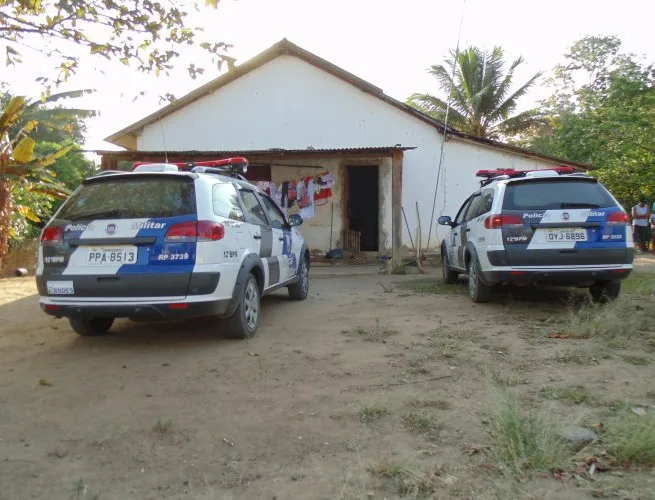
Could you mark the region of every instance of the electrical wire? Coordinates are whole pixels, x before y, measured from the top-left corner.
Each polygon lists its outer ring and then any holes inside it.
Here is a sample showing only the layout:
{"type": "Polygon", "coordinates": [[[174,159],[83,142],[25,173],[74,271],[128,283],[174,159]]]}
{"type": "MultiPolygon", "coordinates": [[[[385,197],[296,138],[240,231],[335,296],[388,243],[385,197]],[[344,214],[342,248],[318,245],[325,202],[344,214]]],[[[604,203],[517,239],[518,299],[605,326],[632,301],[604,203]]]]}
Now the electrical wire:
{"type": "MultiPolygon", "coordinates": [[[[426,247],[426,252],[429,248],[432,229],[434,222],[434,216],[436,205],[437,196],[442,168],[445,155],[445,146],[447,135],[449,113],[452,100],[452,88],[449,93],[444,124],[442,144],[441,145],[439,162],[438,166],[437,175],[434,193],[432,210],[426,247]]],[[[466,0],[463,0],[456,48],[452,71],[451,80],[454,83],[457,60],[459,52],[460,41],[465,9],[466,0]]],[[[445,197],[445,188],[444,190],[444,199],[445,197]]]]}

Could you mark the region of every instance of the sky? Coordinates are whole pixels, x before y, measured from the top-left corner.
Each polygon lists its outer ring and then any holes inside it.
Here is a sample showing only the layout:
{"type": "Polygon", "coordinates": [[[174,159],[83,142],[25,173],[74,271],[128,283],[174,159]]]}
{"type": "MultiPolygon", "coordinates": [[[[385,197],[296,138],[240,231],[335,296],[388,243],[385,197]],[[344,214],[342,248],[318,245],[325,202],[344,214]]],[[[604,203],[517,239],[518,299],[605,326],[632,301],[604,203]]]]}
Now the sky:
{"type": "MultiPolygon", "coordinates": [[[[652,27],[655,5],[652,0],[623,0],[619,3],[602,0],[327,0],[222,0],[217,11],[205,6],[197,13],[189,0],[189,23],[203,26],[206,34],[233,45],[228,54],[237,59],[237,64],[247,60],[284,38],[383,89],[386,94],[403,101],[414,92],[436,92],[436,81],[426,72],[429,66],[442,63],[448,51],[455,48],[459,35],[461,48],[471,45],[489,49],[499,45],[504,49],[507,62],[523,55],[525,61],[514,74],[517,86],[539,71],[548,71],[561,61],[570,44],[586,35],[616,35],[622,39],[624,51],[644,55],[647,62],[655,62],[655,38],[652,27]],[[463,11],[462,33],[458,30],[463,11]]],[[[95,109],[101,114],[89,122],[86,149],[119,149],[102,139],[161,107],[158,96],[170,93],[179,97],[219,75],[218,68],[209,68],[203,76],[195,80],[190,79],[183,62],[167,77],[141,74],[117,62],[108,64],[99,58],[83,55],[81,69],[62,89],[95,88],[97,93],[76,102],[74,106],[95,109]],[[145,90],[145,97],[133,98],[145,90]]],[[[0,67],[0,82],[7,82],[13,93],[38,96],[41,88],[34,80],[47,69],[50,61],[23,48],[24,63],[13,67],[0,67]]],[[[539,84],[524,99],[520,107],[526,109],[548,95],[548,89],[539,84]]],[[[186,60],[192,60],[195,54],[191,51],[184,54],[186,60]]]]}

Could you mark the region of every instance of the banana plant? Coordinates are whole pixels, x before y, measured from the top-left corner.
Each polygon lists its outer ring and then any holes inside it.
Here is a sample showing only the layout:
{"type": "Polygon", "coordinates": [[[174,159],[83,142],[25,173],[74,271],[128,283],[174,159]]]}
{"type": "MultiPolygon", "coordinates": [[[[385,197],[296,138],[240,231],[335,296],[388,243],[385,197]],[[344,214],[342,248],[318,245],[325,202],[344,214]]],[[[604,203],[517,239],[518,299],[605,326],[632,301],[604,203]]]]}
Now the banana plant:
{"type": "Polygon", "coordinates": [[[12,234],[12,219],[16,213],[34,222],[40,222],[40,216],[26,205],[13,203],[16,190],[21,188],[27,193],[38,193],[54,199],[63,199],[70,194],[68,189],[56,179],[56,174],[48,168],[69,151],[73,146],[66,146],[55,152],[42,157],[36,157],[34,153],[35,142],[30,136],[38,124],[37,120],[28,120],[16,131],[15,125],[21,121],[26,108],[25,97],[17,96],[11,99],[4,110],[0,110],[0,268],[8,252],[9,240],[12,234]]]}

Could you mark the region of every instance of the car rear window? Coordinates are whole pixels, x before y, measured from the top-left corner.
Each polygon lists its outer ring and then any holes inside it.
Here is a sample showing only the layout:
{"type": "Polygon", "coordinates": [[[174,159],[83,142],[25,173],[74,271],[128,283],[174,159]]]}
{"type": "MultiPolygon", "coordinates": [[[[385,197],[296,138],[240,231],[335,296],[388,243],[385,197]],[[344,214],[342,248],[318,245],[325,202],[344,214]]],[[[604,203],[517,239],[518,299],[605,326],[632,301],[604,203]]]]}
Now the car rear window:
{"type": "Polygon", "coordinates": [[[117,219],[167,217],[196,214],[195,194],[192,180],[183,178],[165,178],[161,177],[145,178],[106,179],[85,184],[69,198],[57,215],[58,220],[75,220],[105,218],[117,219]]]}
{"type": "Polygon", "coordinates": [[[615,203],[606,189],[599,183],[586,180],[570,180],[550,180],[509,183],[506,188],[505,196],[503,202],[503,210],[538,210],[576,208],[601,208],[614,206],[615,203]]]}

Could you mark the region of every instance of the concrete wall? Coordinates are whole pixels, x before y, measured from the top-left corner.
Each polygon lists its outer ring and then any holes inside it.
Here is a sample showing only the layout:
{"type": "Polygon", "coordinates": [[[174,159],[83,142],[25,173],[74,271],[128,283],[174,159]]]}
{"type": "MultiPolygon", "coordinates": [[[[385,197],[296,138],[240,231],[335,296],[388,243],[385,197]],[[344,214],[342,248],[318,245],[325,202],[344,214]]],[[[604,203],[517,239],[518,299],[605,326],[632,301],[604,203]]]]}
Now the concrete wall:
{"type": "MultiPolygon", "coordinates": [[[[402,184],[402,202],[413,238],[417,229],[416,202],[419,203],[423,244],[427,245],[442,138],[436,128],[295,57],[281,56],[199,100],[145,128],[138,138],[138,150],[164,150],[163,136],[169,151],[199,150],[260,150],[272,148],[299,149],[347,148],[402,145],[417,148],[404,153],[402,184]]],[[[445,156],[430,242],[430,247],[437,247],[444,230],[435,225],[439,214],[454,214],[461,203],[479,184],[473,174],[480,168],[547,168],[553,164],[450,138],[445,147],[445,156]]],[[[382,211],[384,236],[381,240],[387,248],[391,245],[391,177],[385,174],[381,178],[382,211]]],[[[320,219],[307,224],[304,229],[309,240],[318,248],[324,248],[329,239],[329,222],[322,213],[320,219]]],[[[339,187],[335,191],[335,239],[340,235],[342,219],[339,187]]],[[[409,246],[409,235],[403,220],[402,237],[403,244],[409,246]]],[[[330,163],[337,178],[342,175],[336,163],[330,163]]],[[[390,170],[390,163],[380,171],[390,170]]]]}

